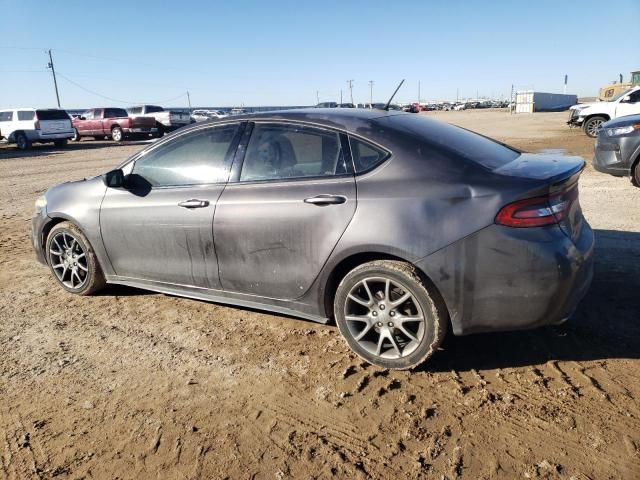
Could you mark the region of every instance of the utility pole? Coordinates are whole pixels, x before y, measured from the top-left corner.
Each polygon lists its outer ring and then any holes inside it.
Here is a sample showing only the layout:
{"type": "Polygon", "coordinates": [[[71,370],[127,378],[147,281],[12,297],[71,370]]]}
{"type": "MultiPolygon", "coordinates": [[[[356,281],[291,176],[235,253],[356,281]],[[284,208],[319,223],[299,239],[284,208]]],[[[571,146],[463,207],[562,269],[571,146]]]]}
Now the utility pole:
{"type": "Polygon", "coordinates": [[[190,115],[192,112],[191,104],[189,91],[186,92],[186,93],[188,100],[189,110],[190,115]]]}
{"type": "Polygon", "coordinates": [[[344,103],[343,102],[343,92],[341,88],[340,90],[340,104],[344,103]]]}
{"type": "Polygon", "coordinates": [[[456,103],[460,102],[459,101],[459,88],[457,88],[456,91],[456,103]]]}
{"type": "Polygon", "coordinates": [[[373,88],[374,82],[375,81],[371,80],[367,83],[369,83],[370,89],[370,108],[372,108],[373,100],[373,88]]]}
{"type": "Polygon", "coordinates": [[[347,82],[349,86],[350,92],[350,96],[351,102],[353,105],[353,81],[355,80],[347,80],[347,82]]]}
{"type": "Polygon", "coordinates": [[[319,92],[317,89],[316,94],[317,104],[321,103],[319,101],[319,92]]]}
{"type": "Polygon", "coordinates": [[[58,90],[56,77],[53,59],[52,58],[52,52],[50,48],[48,51],[50,61],[47,68],[51,68],[53,76],[54,84],[56,95],[58,108],[60,108],[61,107],[60,102],[58,90]]]}
{"type": "Polygon", "coordinates": [[[420,99],[421,95],[420,88],[420,81],[418,81],[418,104],[420,104],[420,99]]]}

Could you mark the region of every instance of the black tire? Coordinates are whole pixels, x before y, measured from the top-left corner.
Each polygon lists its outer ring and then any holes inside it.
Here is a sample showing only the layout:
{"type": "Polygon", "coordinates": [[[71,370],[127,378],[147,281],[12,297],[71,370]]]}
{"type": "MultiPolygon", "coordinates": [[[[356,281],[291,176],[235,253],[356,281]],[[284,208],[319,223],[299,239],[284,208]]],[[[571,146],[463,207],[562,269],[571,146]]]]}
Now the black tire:
{"type": "Polygon", "coordinates": [[[633,185],[637,187],[640,187],[640,158],[635,164],[631,171],[631,180],[633,185]]]}
{"type": "Polygon", "coordinates": [[[597,132],[600,127],[603,123],[607,121],[606,117],[600,116],[593,116],[586,120],[583,125],[583,130],[585,134],[591,138],[597,137],[597,132]]]}
{"type": "Polygon", "coordinates": [[[77,142],[81,141],[81,137],[77,129],[74,128],[74,135],[71,139],[72,141],[77,142]]]}
{"type": "Polygon", "coordinates": [[[117,126],[113,126],[111,130],[111,136],[112,140],[116,142],[120,142],[124,140],[124,134],[121,127],[117,126]]]}
{"type": "Polygon", "coordinates": [[[89,295],[103,288],[106,283],[104,276],[94,251],[86,237],[78,227],[71,222],[65,221],[54,226],[49,233],[45,245],[45,255],[52,274],[57,283],[68,292],[80,295],[89,295]],[[68,268],[60,263],[62,259],[56,252],[65,252],[69,254],[65,260],[69,262],[68,268]],[[73,286],[74,278],[78,279],[75,288],[73,286]],[[73,276],[73,270],[77,270],[76,277],[73,276]],[[77,256],[71,259],[71,254],[75,254],[77,256]],[[70,279],[65,282],[65,277],[70,279]],[[56,264],[61,266],[56,268],[56,264]],[[62,238],[66,239],[63,243],[62,238]],[[74,239],[77,244],[73,243],[74,239]]]}
{"type": "Polygon", "coordinates": [[[15,135],[15,139],[16,145],[19,150],[27,150],[31,148],[31,143],[28,139],[25,133],[21,132],[20,132],[15,135]]]}
{"type": "Polygon", "coordinates": [[[359,356],[369,363],[388,369],[409,369],[417,366],[429,358],[441,344],[446,333],[448,321],[447,315],[439,310],[419,271],[413,265],[400,261],[380,260],[370,262],[356,267],[343,278],[337,289],[334,300],[334,313],[337,326],[350,348],[359,356]],[[364,306],[359,302],[353,302],[353,293],[365,283],[368,285],[366,291],[373,307],[364,306]],[[402,317],[421,318],[422,320],[404,320],[418,325],[416,330],[410,332],[413,339],[403,333],[411,329],[401,322],[402,317]],[[387,278],[390,282],[391,286],[387,299],[384,292],[377,290],[376,282],[383,283],[387,278]],[[356,307],[364,310],[358,315],[350,314],[350,318],[364,318],[365,320],[347,320],[347,310],[356,307]],[[411,295],[406,302],[394,305],[394,301],[401,301],[401,297],[411,295]],[[380,354],[370,351],[370,347],[376,346],[380,354]],[[365,325],[359,332],[355,332],[359,325],[365,325]],[[386,350],[382,351],[386,342],[390,345],[386,350]],[[408,311],[415,306],[415,313],[408,311]],[[394,342],[387,335],[391,334],[394,342]]]}
{"type": "Polygon", "coordinates": [[[54,141],[55,148],[62,148],[66,147],[68,142],[67,139],[63,139],[54,141]]]}
{"type": "Polygon", "coordinates": [[[156,138],[162,138],[165,134],[165,130],[163,125],[158,123],[159,124],[156,124],[157,131],[153,136],[156,138]]]}

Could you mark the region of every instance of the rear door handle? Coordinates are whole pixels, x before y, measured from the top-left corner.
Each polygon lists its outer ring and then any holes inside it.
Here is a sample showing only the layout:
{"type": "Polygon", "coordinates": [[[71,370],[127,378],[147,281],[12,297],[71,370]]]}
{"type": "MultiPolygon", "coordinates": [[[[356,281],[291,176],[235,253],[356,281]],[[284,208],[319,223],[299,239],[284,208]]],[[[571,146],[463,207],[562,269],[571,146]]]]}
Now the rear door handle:
{"type": "Polygon", "coordinates": [[[203,208],[209,206],[209,201],[207,200],[190,199],[179,203],[178,206],[185,208],[193,209],[194,208],[203,208]]]}
{"type": "Polygon", "coordinates": [[[321,194],[316,196],[304,199],[304,202],[307,203],[322,206],[322,205],[341,204],[345,203],[347,200],[346,196],[325,194],[321,194]]]}

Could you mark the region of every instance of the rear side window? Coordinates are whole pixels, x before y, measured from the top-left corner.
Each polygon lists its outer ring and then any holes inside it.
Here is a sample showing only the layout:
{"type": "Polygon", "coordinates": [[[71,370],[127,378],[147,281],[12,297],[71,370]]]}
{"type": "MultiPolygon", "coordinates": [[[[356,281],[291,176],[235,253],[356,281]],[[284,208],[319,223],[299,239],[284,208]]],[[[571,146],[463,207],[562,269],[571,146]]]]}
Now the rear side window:
{"type": "Polygon", "coordinates": [[[356,173],[361,173],[372,169],[384,161],[388,156],[387,152],[355,138],[350,138],[349,140],[356,173]]]}
{"type": "Polygon", "coordinates": [[[320,177],[339,175],[350,173],[342,151],[339,133],[297,125],[269,124],[256,124],[252,132],[243,164],[240,181],[278,180],[291,178],[320,177]]]}
{"type": "Polygon", "coordinates": [[[63,110],[55,110],[37,110],[36,112],[39,120],[69,120],[68,114],[63,110]]]}
{"type": "Polygon", "coordinates": [[[147,106],[146,109],[146,113],[153,113],[162,112],[164,111],[162,107],[156,106],[147,106]]]}
{"type": "Polygon", "coordinates": [[[142,107],[135,107],[133,108],[129,108],[128,110],[129,114],[133,115],[137,114],[141,114],[142,112],[142,107]]]}
{"type": "Polygon", "coordinates": [[[33,120],[35,113],[34,111],[18,111],[18,120],[22,121],[26,121],[33,120]]]}
{"type": "Polygon", "coordinates": [[[7,122],[12,120],[13,112],[11,111],[7,111],[9,112],[0,112],[0,122],[7,122]]]}
{"type": "Polygon", "coordinates": [[[105,111],[104,118],[112,118],[127,117],[128,115],[126,111],[127,110],[122,109],[112,108],[106,108],[105,111]]]}
{"type": "Polygon", "coordinates": [[[236,124],[222,127],[198,131],[178,137],[151,151],[137,160],[134,165],[132,173],[141,176],[154,187],[173,186],[198,185],[224,182],[228,179],[229,166],[226,161],[226,156],[238,127],[236,124]]]}

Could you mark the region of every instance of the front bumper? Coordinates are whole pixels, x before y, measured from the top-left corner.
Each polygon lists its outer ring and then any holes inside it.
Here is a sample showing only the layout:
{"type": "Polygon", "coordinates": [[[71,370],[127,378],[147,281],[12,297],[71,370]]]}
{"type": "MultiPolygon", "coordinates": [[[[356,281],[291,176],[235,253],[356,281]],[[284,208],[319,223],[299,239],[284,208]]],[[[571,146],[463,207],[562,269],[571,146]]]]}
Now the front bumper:
{"type": "Polygon", "coordinates": [[[630,165],[625,164],[619,143],[607,141],[599,136],[594,147],[594,155],[592,163],[595,170],[604,173],[616,176],[622,176],[629,175],[630,171],[630,165]]]}
{"type": "Polygon", "coordinates": [[[449,311],[454,334],[461,335],[479,332],[515,330],[560,323],[571,315],[590,286],[593,274],[594,234],[585,220],[580,235],[574,243],[558,226],[520,229],[492,225],[420,260],[416,265],[428,275],[439,290],[449,311]]]}
{"type": "Polygon", "coordinates": [[[57,140],[66,139],[71,139],[74,135],[73,131],[50,133],[45,134],[38,131],[27,131],[27,137],[30,141],[35,142],[47,142],[57,140]]]}
{"type": "Polygon", "coordinates": [[[43,211],[34,215],[31,224],[31,238],[36,258],[41,264],[47,265],[46,258],[44,252],[44,235],[47,225],[51,222],[51,218],[47,217],[45,209],[43,211]]]}

